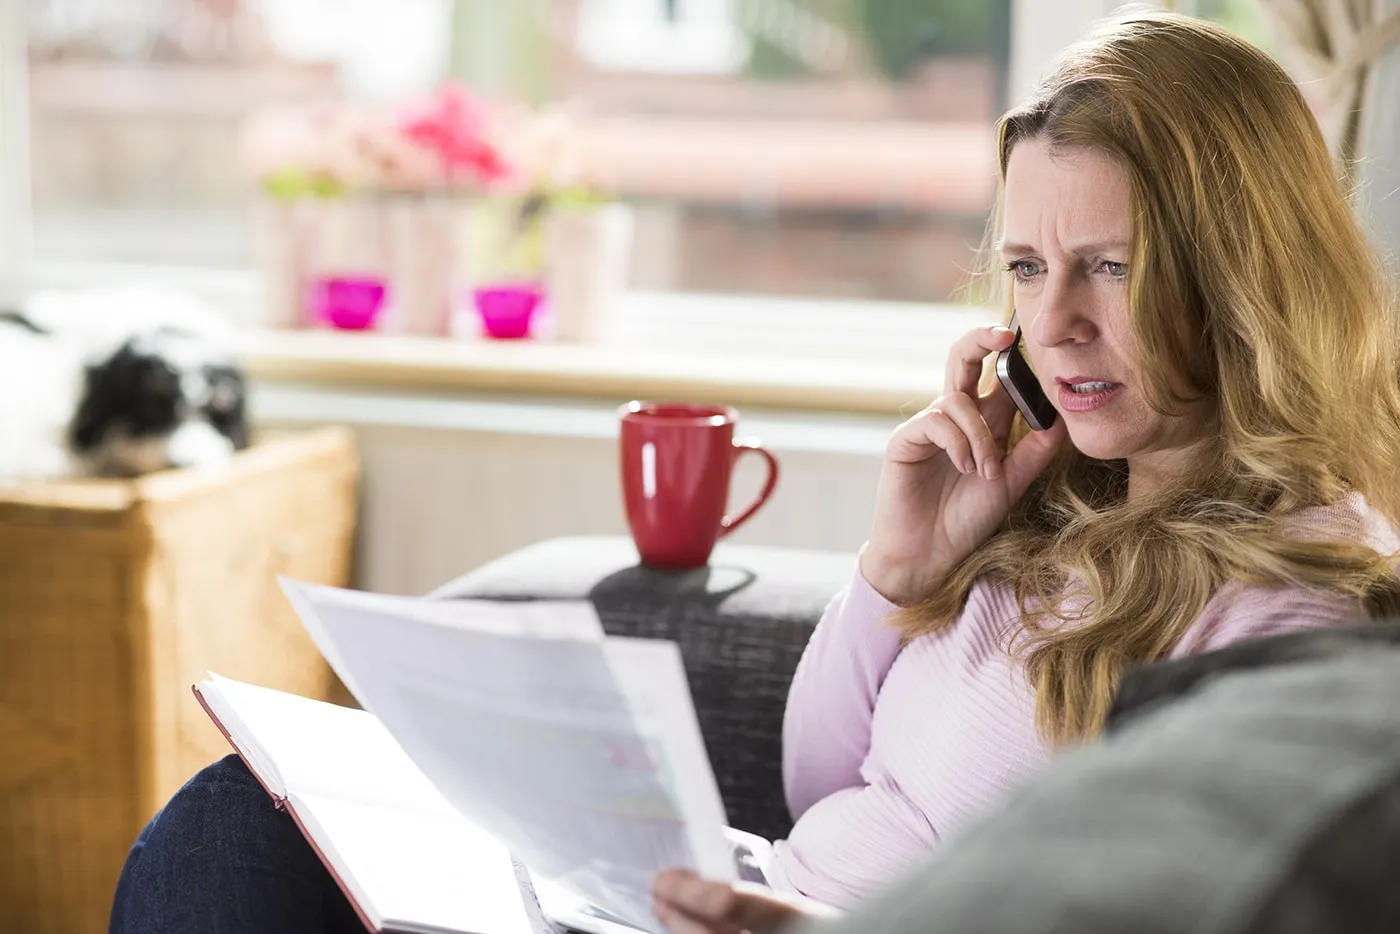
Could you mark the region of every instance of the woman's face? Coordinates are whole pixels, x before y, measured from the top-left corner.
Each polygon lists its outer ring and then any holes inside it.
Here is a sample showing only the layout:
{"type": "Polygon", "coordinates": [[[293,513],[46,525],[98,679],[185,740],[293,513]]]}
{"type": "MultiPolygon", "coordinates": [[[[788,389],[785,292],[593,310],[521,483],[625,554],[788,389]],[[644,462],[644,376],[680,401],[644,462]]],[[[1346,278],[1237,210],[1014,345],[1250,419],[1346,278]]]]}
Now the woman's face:
{"type": "Polygon", "coordinates": [[[1094,149],[1051,150],[1042,139],[1018,142],[1009,158],[1004,189],[1004,224],[1001,251],[1008,269],[1027,354],[1043,389],[1064,419],[1075,448],[1095,459],[1128,459],[1132,486],[1134,474],[1179,470],[1179,454],[1200,439],[1200,412],[1177,417],[1159,414],[1149,406],[1143,393],[1140,357],[1127,314],[1127,280],[1131,255],[1131,197],[1127,175],[1111,157],[1094,149]]]}

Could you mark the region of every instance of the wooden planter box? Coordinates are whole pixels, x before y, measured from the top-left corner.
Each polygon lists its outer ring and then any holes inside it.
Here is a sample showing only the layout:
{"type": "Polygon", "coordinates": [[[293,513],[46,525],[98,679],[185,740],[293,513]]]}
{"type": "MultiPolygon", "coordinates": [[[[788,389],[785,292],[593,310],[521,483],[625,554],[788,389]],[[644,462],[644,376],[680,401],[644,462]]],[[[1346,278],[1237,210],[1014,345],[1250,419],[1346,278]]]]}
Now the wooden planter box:
{"type": "Polygon", "coordinates": [[[358,467],[353,438],[343,429],[266,437],[219,469],[162,472],[132,481],[87,481],[0,487],[0,898],[6,929],[39,934],[103,933],[116,880],[129,847],[144,823],[186,779],[229,749],[193,700],[189,686],[209,671],[314,697],[344,701],[344,691],[305,633],[276,585],[275,574],[342,586],[349,583],[358,497],[358,467]]]}

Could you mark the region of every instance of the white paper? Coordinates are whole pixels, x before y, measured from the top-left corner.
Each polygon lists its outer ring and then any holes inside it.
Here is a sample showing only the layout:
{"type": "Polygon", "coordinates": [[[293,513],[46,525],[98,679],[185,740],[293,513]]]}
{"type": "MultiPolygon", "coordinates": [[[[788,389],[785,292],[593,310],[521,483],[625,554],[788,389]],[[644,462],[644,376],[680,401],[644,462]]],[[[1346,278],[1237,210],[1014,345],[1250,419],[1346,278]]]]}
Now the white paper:
{"type": "Polygon", "coordinates": [[[354,675],[338,654],[339,650],[326,632],[313,605],[323,610],[339,609],[342,615],[366,612],[387,627],[381,636],[391,639],[395,622],[411,620],[477,631],[514,635],[597,640],[604,637],[601,624],[590,604],[582,601],[532,601],[424,600],[358,592],[341,588],[306,583],[279,576],[278,582],[318,649],[351,693],[366,710],[373,710],[354,682],[354,675]]]}
{"type": "Polygon", "coordinates": [[[650,908],[649,886],[657,870],[686,866],[714,878],[733,879],[736,873],[724,835],[724,811],[698,730],[678,651],[672,642],[602,638],[600,625],[558,622],[579,610],[579,605],[477,603],[447,619],[423,611],[426,602],[283,583],[329,661],[364,706],[375,713],[432,783],[464,816],[502,841],[534,874],[574,892],[598,908],[642,929],[659,930],[650,908]],[[520,621],[520,606],[533,606],[531,622],[520,621]]]}

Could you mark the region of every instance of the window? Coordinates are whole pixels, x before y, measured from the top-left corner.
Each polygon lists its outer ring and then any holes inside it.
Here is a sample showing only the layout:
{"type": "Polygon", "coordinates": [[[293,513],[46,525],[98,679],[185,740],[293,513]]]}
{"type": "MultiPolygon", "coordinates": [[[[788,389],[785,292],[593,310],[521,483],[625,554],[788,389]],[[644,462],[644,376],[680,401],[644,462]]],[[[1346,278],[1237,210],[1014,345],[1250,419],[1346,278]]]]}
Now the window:
{"type": "Polygon", "coordinates": [[[1182,12],[1219,23],[1242,37],[1264,49],[1271,49],[1271,38],[1266,25],[1259,0],[1188,0],[1175,5],[1182,12]]]}
{"type": "Polygon", "coordinates": [[[129,261],[167,265],[247,266],[251,261],[248,191],[237,157],[240,127],[253,110],[270,105],[338,96],[385,96],[428,88],[446,74],[449,0],[186,0],[110,3],[81,0],[28,0],[29,127],[34,249],[44,259],[129,261]]]}
{"type": "MultiPolygon", "coordinates": [[[[0,229],[0,249],[30,241],[37,259],[84,264],[107,261],[245,275],[253,269],[256,244],[249,186],[238,157],[239,126],[264,106],[332,98],[393,100],[424,93],[453,76],[490,95],[583,103],[589,130],[611,156],[612,184],[637,209],[638,233],[631,284],[644,289],[941,303],[958,299],[993,193],[991,122],[1065,42],[1120,4],[1114,0],[489,0],[19,0],[28,108],[0,107],[0,141],[25,140],[28,160],[0,151],[0,201],[23,182],[24,237],[0,229]]],[[[1220,21],[1266,47],[1269,37],[1253,0],[1178,0],[1175,8],[1220,21]]],[[[14,31],[0,46],[15,66],[14,31]]]]}
{"type": "Polygon", "coordinates": [[[451,75],[489,93],[585,103],[589,129],[616,159],[612,182],[639,210],[633,285],[663,289],[945,301],[964,279],[992,197],[990,127],[1006,96],[1011,0],[406,0],[175,0],[116,4],[77,0],[27,0],[33,244],[40,259],[249,268],[254,254],[247,183],[237,157],[240,126],[258,108],[334,97],[388,99],[424,92],[451,75]]]}
{"type": "Polygon", "coordinates": [[[665,289],[937,301],[952,300],[967,277],[994,192],[991,127],[1006,97],[1011,10],[1008,0],[578,0],[564,30],[555,93],[588,101],[608,152],[620,153],[618,182],[640,204],[644,249],[635,272],[640,284],[665,289]]]}

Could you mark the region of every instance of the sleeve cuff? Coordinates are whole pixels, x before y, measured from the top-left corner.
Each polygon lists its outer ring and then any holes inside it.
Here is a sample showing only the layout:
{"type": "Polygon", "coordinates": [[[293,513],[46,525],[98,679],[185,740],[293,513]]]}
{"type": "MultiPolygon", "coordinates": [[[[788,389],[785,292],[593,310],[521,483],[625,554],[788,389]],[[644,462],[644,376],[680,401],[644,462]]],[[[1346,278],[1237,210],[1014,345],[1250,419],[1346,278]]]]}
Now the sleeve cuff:
{"type": "Polygon", "coordinates": [[[896,612],[901,608],[884,597],[871,585],[857,565],[854,577],[850,585],[846,600],[847,613],[866,620],[878,621],[896,612]]]}

